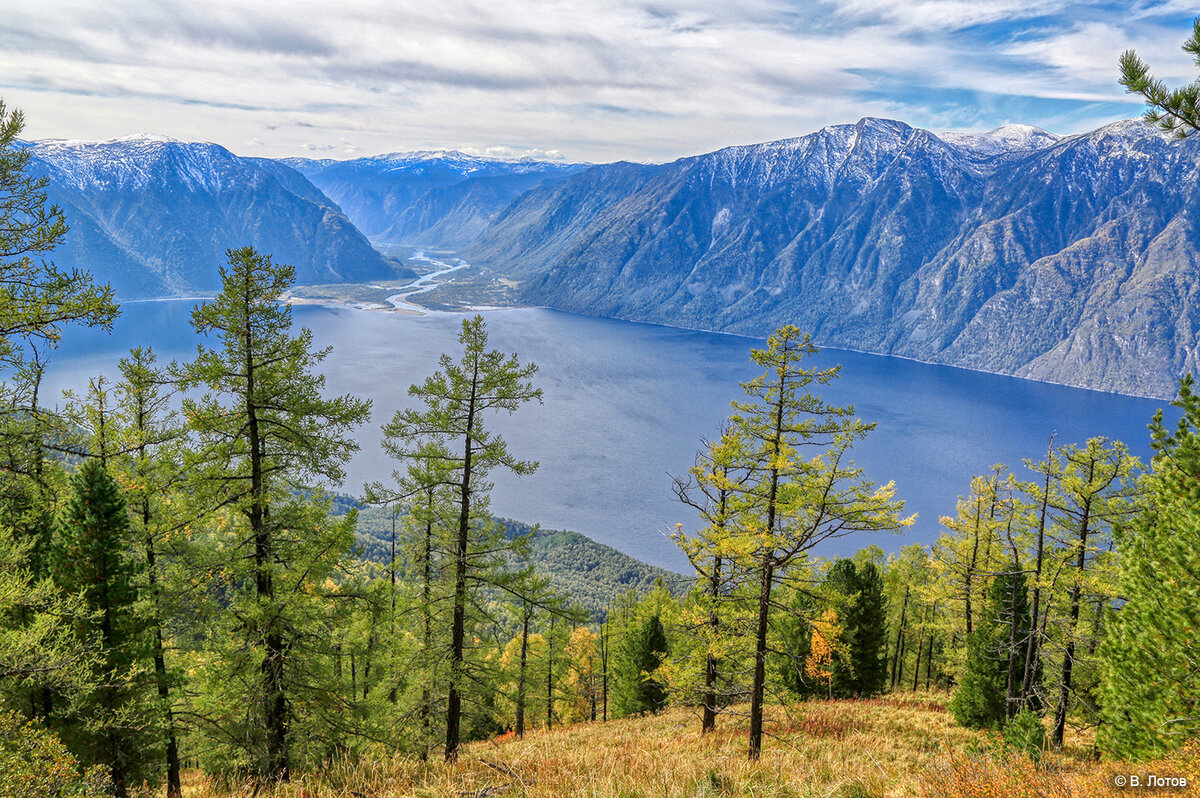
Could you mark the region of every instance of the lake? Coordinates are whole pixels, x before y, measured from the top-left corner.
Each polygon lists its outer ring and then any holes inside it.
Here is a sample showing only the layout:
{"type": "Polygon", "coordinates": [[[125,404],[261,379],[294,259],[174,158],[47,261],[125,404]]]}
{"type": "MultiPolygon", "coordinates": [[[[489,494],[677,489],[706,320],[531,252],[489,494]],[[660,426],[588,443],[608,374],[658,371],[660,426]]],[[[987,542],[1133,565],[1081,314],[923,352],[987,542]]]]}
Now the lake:
{"type": "MultiPolygon", "coordinates": [[[[513,455],[541,462],[536,474],[522,479],[496,473],[492,512],[545,527],[573,529],[653,564],[686,571],[688,564],[666,535],[677,521],[692,529],[696,518],[673,497],[670,475],[682,475],[693,462],[701,437],[712,437],[740,391],[739,383],[756,375],[748,352],[764,342],[749,338],[574,315],[546,309],[510,309],[484,312],[493,346],[537,364],[545,402],[487,422],[506,437],[513,455]]],[[[894,481],[908,512],[918,512],[917,524],[902,534],[871,534],[832,542],[821,553],[842,555],[874,542],[890,552],[912,542],[930,543],[940,534],[939,515],[954,514],[956,497],[969,489],[969,478],[1002,461],[1017,469],[1025,458],[1041,459],[1052,431],[1058,443],[1081,442],[1094,435],[1122,439],[1145,461],[1150,453],[1146,423],[1164,402],[1089,391],[889,357],[826,349],[811,361],[818,366],[842,364],[841,378],[820,393],[829,402],[854,405],[858,415],[878,428],[854,450],[854,459],[876,482],[894,481]]],[[[442,313],[414,316],[312,305],[295,306],[295,322],[313,329],[317,345],[334,347],[323,367],[329,391],[369,397],[374,403],[371,423],[360,431],[361,450],[349,465],[345,491],[357,495],[366,481],[387,479],[394,466],[379,449],[380,426],[408,402],[407,388],[433,372],[440,352],[456,352],[461,315],[442,313]]],[[[187,321],[194,299],[126,303],[111,335],[91,330],[67,330],[65,346],[53,354],[48,383],[53,395],[65,388],[83,389],[98,370],[117,378],[116,361],[135,345],[153,345],[162,362],[192,357],[197,341],[187,321]]]]}

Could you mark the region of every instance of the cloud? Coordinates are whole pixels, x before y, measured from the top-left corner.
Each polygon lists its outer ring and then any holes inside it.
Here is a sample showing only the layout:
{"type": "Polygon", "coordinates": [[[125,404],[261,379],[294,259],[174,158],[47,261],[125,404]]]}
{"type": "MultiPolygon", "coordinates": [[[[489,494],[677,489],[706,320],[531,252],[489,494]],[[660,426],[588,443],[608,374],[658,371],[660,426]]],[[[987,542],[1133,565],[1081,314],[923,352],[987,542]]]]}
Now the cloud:
{"type": "Polygon", "coordinates": [[[1101,112],[1135,116],[1140,106],[1116,86],[1116,56],[1134,46],[1171,82],[1188,81],[1196,69],[1178,47],[1190,32],[1187,7],[1179,2],[1072,2],[1068,0],[829,0],[801,5],[787,0],[644,0],[565,0],[551,4],[512,0],[446,0],[421,4],[374,0],[332,4],[324,1],[132,0],[102,5],[66,0],[13,0],[0,33],[0,96],[26,111],[31,135],[100,138],[145,131],[236,146],[261,138],[254,151],[280,155],[304,151],[371,152],[443,147],[475,152],[549,153],[580,160],[663,160],[731,144],[786,137],[867,115],[890,115],[916,125],[978,125],[1022,120],[1068,133],[1094,123],[1101,112]]]}

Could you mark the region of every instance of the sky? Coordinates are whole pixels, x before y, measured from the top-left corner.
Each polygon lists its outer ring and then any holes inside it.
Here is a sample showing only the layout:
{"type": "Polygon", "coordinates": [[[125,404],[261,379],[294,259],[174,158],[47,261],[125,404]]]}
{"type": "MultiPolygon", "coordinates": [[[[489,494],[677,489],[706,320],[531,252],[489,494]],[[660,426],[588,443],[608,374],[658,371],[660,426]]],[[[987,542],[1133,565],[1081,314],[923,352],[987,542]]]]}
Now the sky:
{"type": "Polygon", "coordinates": [[[1181,49],[1198,7],[1178,0],[1106,2],[987,0],[645,0],[360,0],[257,0],[6,0],[0,30],[0,98],[26,115],[25,138],[106,139],[143,132],[218,143],[241,155],[350,158],[386,152],[442,148],[498,157],[530,156],[575,161],[665,161],[726,146],[787,138],[868,116],[888,117],[937,131],[984,131],[1008,123],[1032,124],[1064,135],[1140,114],[1144,107],[1117,84],[1117,58],[1133,47],[1170,86],[1194,80],[1198,69],[1181,49]]]}

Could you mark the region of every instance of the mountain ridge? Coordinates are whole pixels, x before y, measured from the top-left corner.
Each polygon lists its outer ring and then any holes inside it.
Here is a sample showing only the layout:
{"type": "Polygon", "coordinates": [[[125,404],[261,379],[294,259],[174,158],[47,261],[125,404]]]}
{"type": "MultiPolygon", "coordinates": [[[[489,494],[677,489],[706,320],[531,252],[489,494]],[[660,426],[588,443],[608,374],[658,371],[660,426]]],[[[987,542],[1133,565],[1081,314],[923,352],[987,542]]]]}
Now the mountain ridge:
{"type": "Polygon", "coordinates": [[[455,251],[504,283],[514,300],[574,312],[762,337],[783,322],[799,324],[821,344],[1122,393],[1170,397],[1180,374],[1200,367],[1194,341],[1200,328],[1200,207],[1185,190],[1200,174],[1200,150],[1194,142],[1172,143],[1137,120],[1121,120],[1085,133],[1061,137],[1027,125],[1006,125],[984,133],[935,133],[894,120],[868,117],[789,139],[730,147],[661,164],[589,164],[491,159],[450,151],[395,153],[343,161],[240,158],[217,146],[140,135],[102,143],[42,142],[29,145],[52,179],[51,195],[68,209],[74,229],[62,265],[98,265],[100,278],[136,288],[135,297],[203,291],[199,271],[215,275],[217,242],[192,240],[198,228],[254,233],[267,226],[263,248],[296,265],[302,282],[365,282],[406,273],[371,248],[371,243],[455,251]],[[156,176],[146,153],[184,152],[156,176]],[[209,259],[190,272],[171,265],[199,248],[209,259]],[[150,223],[138,216],[148,190],[157,208],[150,223]],[[212,198],[197,224],[188,197],[212,198]],[[105,149],[123,151],[124,158],[97,157],[105,149]]]}
{"type": "Polygon", "coordinates": [[[93,269],[100,280],[111,283],[121,298],[189,295],[215,291],[227,249],[250,245],[296,267],[298,283],[383,279],[412,275],[409,269],[377,252],[334,203],[297,172],[273,160],[238,157],[218,144],[186,143],[160,136],[137,135],[97,142],[54,140],[30,143],[31,173],[49,177],[48,197],[66,210],[70,231],[54,257],[59,266],[93,269]]]}
{"type": "Polygon", "coordinates": [[[779,142],[733,147],[676,161],[632,178],[597,166],[552,188],[528,193],[506,211],[462,256],[520,281],[519,299],[573,312],[762,336],[783,322],[797,323],[823,344],[1125,393],[1173,396],[1179,375],[1200,365],[1189,342],[1200,323],[1193,230],[1199,217],[1182,190],[1196,177],[1199,151],[1189,141],[1177,146],[1137,122],[1121,121],[1074,137],[1023,136],[985,152],[898,122],[868,118],[779,142]],[[513,215],[518,208],[526,219],[555,219],[557,224],[540,236],[513,215]]]}

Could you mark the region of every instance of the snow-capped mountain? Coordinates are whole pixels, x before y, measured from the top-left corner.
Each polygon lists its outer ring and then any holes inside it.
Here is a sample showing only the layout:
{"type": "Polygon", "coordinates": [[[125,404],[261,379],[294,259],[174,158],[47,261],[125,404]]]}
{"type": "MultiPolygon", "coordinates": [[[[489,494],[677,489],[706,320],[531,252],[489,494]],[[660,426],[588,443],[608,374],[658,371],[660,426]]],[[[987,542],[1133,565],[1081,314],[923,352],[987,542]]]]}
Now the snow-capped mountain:
{"type": "Polygon", "coordinates": [[[65,209],[71,229],[65,243],[53,256],[58,266],[88,268],[125,298],[206,293],[219,287],[218,267],[226,262],[225,249],[250,245],[296,267],[298,283],[337,282],[385,278],[396,274],[396,265],[376,252],[338,208],[298,172],[272,160],[238,157],[216,144],[180,142],[157,136],[132,136],[100,142],[50,140],[31,144],[31,171],[49,176],[51,199],[65,209]]]}
{"type": "Polygon", "coordinates": [[[515,197],[539,185],[560,181],[585,167],[581,165],[527,159],[499,161],[453,151],[435,150],[387,154],[344,161],[287,159],[283,162],[299,171],[339,205],[360,230],[377,243],[457,248],[476,238],[515,197]]]}
{"type": "Polygon", "coordinates": [[[728,148],[662,165],[617,163],[595,166],[487,159],[450,152],[403,153],[346,161],[240,159],[219,147],[142,136],[102,143],[44,142],[33,145],[36,166],[51,176],[54,199],[66,208],[73,231],[55,258],[60,264],[90,267],[129,297],[212,290],[225,247],[251,243],[298,267],[302,282],[365,281],[391,274],[395,264],[376,253],[351,220],[375,241],[458,249],[465,258],[517,282],[523,300],[582,313],[760,335],[790,321],[812,332],[821,343],[1124,392],[1170,396],[1180,374],[1200,368],[1200,199],[1192,189],[1200,176],[1200,144],[1170,141],[1138,121],[1120,121],[1083,135],[1060,137],[1029,126],[1009,125],[981,134],[936,134],[894,121],[870,118],[782,141],[728,148]]]}
{"type": "Polygon", "coordinates": [[[1086,134],[1061,138],[1026,126],[1007,126],[986,134],[941,136],[889,120],[865,119],[785,141],[727,149],[657,167],[602,165],[519,197],[466,251],[464,257],[521,280],[521,294],[527,301],[582,313],[760,335],[783,323],[796,323],[827,344],[1125,392],[1169,396],[1181,374],[1200,368],[1195,342],[1200,326],[1200,198],[1195,194],[1200,146],[1169,141],[1137,121],[1118,122],[1086,134]]]}

